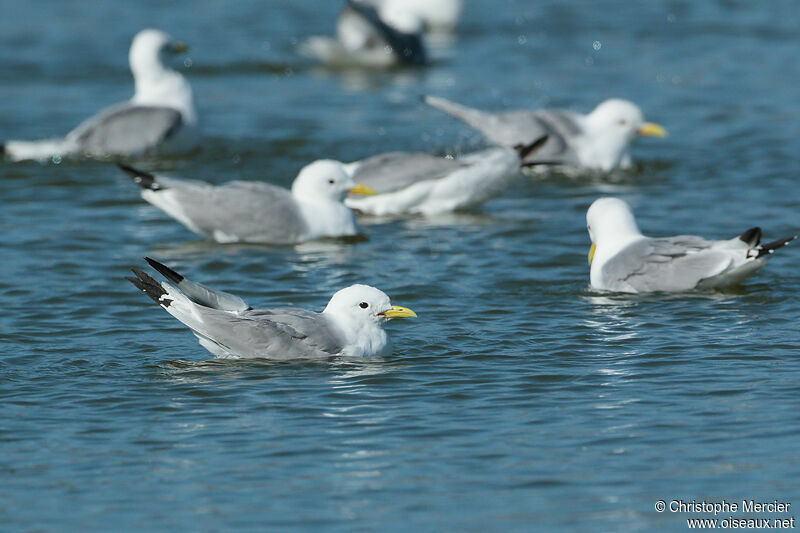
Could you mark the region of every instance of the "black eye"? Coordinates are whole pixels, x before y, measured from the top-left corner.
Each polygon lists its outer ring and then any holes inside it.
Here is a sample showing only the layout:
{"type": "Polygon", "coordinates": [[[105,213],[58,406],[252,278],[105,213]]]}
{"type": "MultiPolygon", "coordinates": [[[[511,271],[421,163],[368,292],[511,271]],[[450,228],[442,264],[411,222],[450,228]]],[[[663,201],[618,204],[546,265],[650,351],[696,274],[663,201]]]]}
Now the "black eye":
{"type": "Polygon", "coordinates": [[[627,121],[625,119],[621,119],[620,121],[619,119],[619,124],[623,126],[627,124],[627,121]]]}
{"type": "Polygon", "coordinates": [[[365,309],[369,307],[369,304],[366,302],[361,302],[359,305],[360,308],[365,309]]]}
{"type": "Polygon", "coordinates": [[[328,183],[332,185],[335,184],[335,180],[331,179],[327,181],[330,182],[328,183]]]}

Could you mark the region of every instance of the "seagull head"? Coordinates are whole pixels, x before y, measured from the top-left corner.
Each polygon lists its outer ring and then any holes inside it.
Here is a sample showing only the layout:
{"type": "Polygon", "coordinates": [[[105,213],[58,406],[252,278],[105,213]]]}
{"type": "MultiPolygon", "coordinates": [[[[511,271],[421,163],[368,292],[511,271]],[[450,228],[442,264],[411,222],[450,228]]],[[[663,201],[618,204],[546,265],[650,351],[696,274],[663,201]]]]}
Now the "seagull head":
{"type": "Polygon", "coordinates": [[[647,136],[664,137],[668,134],[663,127],[654,123],[646,122],[642,112],[638,106],[629,101],[621,99],[609,99],[598,105],[586,118],[586,129],[595,146],[596,155],[606,162],[606,166],[612,168],[618,165],[627,155],[630,143],[638,136],[647,136]]]}
{"type": "Polygon", "coordinates": [[[337,202],[342,202],[347,194],[374,194],[373,190],[363,185],[356,184],[346,171],[346,167],[340,162],[332,160],[318,160],[304,167],[295,179],[291,188],[292,194],[305,200],[317,200],[337,202]]]}
{"type": "Polygon", "coordinates": [[[352,356],[362,356],[387,355],[391,348],[387,334],[380,325],[391,318],[416,317],[416,313],[407,308],[392,305],[388,296],[380,290],[370,286],[358,284],[339,290],[331,299],[322,313],[333,321],[344,335],[347,344],[341,353],[352,356]]]}
{"type": "Polygon", "coordinates": [[[163,55],[170,54],[177,54],[185,52],[189,49],[184,43],[173,41],[169,34],[157,29],[145,29],[136,34],[131,45],[129,56],[130,65],[135,76],[145,76],[156,73],[160,70],[164,70],[162,59],[163,55]]]}
{"type": "Polygon", "coordinates": [[[587,120],[590,126],[625,139],[629,142],[637,136],[649,136],[664,137],[668,134],[663,127],[657,124],[646,122],[640,108],[635,104],[629,101],[621,99],[610,99],[601,103],[588,115],[587,120]]]}
{"type": "Polygon", "coordinates": [[[587,227],[592,244],[589,254],[589,263],[592,264],[596,250],[601,247],[608,253],[614,253],[633,240],[642,236],[637,225],[633,214],[628,204],[620,199],[608,197],[595,200],[587,211],[587,227]]]}
{"type": "Polygon", "coordinates": [[[378,323],[394,318],[417,317],[416,313],[408,308],[392,305],[388,296],[378,289],[367,285],[357,284],[340,290],[333,295],[323,313],[330,314],[353,324],[378,323]]]}
{"type": "Polygon", "coordinates": [[[164,55],[182,53],[188,49],[185,44],[173,41],[167,33],[156,29],[146,29],[141,31],[134,37],[129,54],[129,61],[135,84],[135,91],[133,102],[142,105],[168,106],[179,110],[187,124],[193,124],[196,120],[192,92],[188,83],[179,72],[166,68],[162,60],[164,55]]]}

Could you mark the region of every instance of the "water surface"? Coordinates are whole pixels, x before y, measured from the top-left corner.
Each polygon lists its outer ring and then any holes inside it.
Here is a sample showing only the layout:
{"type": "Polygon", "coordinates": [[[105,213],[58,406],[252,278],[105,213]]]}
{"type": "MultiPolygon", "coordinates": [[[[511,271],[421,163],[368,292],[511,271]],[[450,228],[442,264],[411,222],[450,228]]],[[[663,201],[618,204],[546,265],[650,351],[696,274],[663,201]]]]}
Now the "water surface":
{"type": "Polygon", "coordinates": [[[478,210],[434,219],[365,220],[363,241],[311,243],[295,247],[221,246],[204,242],[140,199],[135,186],[112,165],[89,161],[0,164],[0,402],[0,522],[13,531],[290,529],[367,530],[684,530],[686,515],[654,512],[656,500],[778,499],[799,504],[800,351],[798,249],[790,246],[741,287],[730,291],[665,297],[605,295],[589,291],[584,211],[597,196],[612,194],[630,201],[645,232],[655,235],[690,233],[725,239],[760,224],[768,240],[797,232],[800,117],[798,14],[795,2],[468,1],[457,38],[436,50],[431,68],[377,73],[325,71],[296,56],[295,44],[309,35],[331,33],[339,2],[82,2],[6,2],[0,32],[0,138],[34,138],[62,134],[104,105],[130,97],[132,86],[126,63],[130,37],[144,26],[158,26],[192,45],[184,71],[194,87],[201,120],[201,148],[187,155],[139,159],[139,166],[212,181],[259,178],[287,186],[300,167],[316,158],[355,159],[395,149],[458,153],[482,146],[475,132],[418,102],[427,92],[491,110],[557,105],[585,112],[607,97],[629,98],[672,133],[666,140],[644,139],[635,146],[636,169],[608,176],[528,180],[478,210]],[[393,321],[388,327],[397,349],[388,359],[279,364],[212,360],[190,333],[122,278],[147,255],[165,262],[188,277],[237,294],[258,307],[293,305],[320,310],[334,291],[355,282],[373,284],[419,313],[419,320],[393,321]]]}

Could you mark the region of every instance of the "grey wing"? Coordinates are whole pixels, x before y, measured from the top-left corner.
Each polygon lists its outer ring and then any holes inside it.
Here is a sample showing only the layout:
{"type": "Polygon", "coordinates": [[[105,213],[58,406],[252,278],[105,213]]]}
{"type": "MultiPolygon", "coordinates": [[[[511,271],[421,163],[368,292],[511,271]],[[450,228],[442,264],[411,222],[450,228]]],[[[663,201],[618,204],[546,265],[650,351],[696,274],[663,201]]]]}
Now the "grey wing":
{"type": "Polygon", "coordinates": [[[511,147],[530,144],[546,135],[548,138],[544,145],[526,158],[526,162],[567,157],[569,150],[569,138],[579,134],[581,130],[573,113],[565,111],[548,110],[528,111],[514,111],[494,113],[486,112],[461,105],[442,98],[428,96],[423,99],[430,105],[463,121],[481,132],[488,141],[497,145],[511,147]]]}
{"type": "Polygon", "coordinates": [[[87,120],[70,133],[67,137],[79,145],[84,152],[96,155],[130,155],[153,148],[174,135],[182,126],[182,118],[180,112],[172,108],[159,106],[141,106],[125,103],[108,109],[87,120]]]}
{"type": "Polygon", "coordinates": [[[537,161],[562,161],[568,164],[574,156],[571,141],[576,137],[582,134],[582,130],[573,113],[560,110],[540,110],[536,111],[514,111],[495,114],[496,119],[490,134],[485,134],[491,142],[508,146],[527,145],[546,135],[547,139],[543,145],[525,158],[526,164],[537,161]]]}
{"type": "Polygon", "coordinates": [[[154,194],[171,193],[180,205],[183,213],[199,231],[223,241],[258,242],[280,244],[289,244],[298,242],[308,233],[308,227],[293,197],[288,190],[260,182],[233,181],[221,186],[188,182],[183,186],[178,186],[179,180],[165,181],[170,187],[154,194]]]}
{"type": "Polygon", "coordinates": [[[725,252],[711,249],[711,242],[699,237],[689,236],[678,236],[660,239],[642,239],[625,248],[604,266],[603,276],[618,283],[626,284],[638,291],[679,291],[693,289],[703,280],[717,275],[727,269],[732,263],[731,256],[725,252]]]}
{"type": "Polygon", "coordinates": [[[170,281],[176,284],[177,288],[193,302],[203,306],[225,311],[235,312],[239,313],[251,309],[249,305],[241,298],[232,294],[205,286],[205,285],[189,280],[172,269],[163,264],[148,257],[144,259],[156,270],[170,281]]]}
{"type": "Polygon", "coordinates": [[[203,319],[203,331],[194,331],[198,336],[212,341],[226,352],[235,355],[246,357],[263,357],[273,359],[324,358],[339,354],[344,347],[344,342],[339,333],[322,314],[296,309],[267,309],[247,311],[239,315],[222,314],[217,312],[207,314],[203,319]]]}
{"type": "Polygon", "coordinates": [[[420,181],[438,179],[446,176],[458,169],[469,165],[457,160],[434,156],[425,153],[409,152],[390,152],[371,157],[358,162],[352,177],[358,183],[369,186],[377,193],[386,193],[402,189],[420,181]]]}

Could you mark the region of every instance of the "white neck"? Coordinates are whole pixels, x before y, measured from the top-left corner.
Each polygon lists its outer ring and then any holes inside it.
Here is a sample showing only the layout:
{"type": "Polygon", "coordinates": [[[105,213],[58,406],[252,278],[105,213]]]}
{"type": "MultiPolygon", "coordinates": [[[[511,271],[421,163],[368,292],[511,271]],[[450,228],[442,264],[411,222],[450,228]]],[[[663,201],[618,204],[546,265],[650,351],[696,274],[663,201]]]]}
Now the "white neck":
{"type": "Polygon", "coordinates": [[[391,345],[387,335],[380,325],[376,322],[369,320],[356,323],[341,318],[327,310],[322,312],[338,327],[345,337],[346,345],[341,355],[357,357],[383,356],[391,353],[391,345]]]}
{"type": "Polygon", "coordinates": [[[135,94],[131,100],[134,104],[165,106],[172,107],[180,112],[184,121],[189,125],[193,125],[196,121],[196,116],[191,88],[183,76],[178,72],[165,68],[160,61],[157,55],[135,55],[131,53],[129,60],[135,83],[135,94]]]}
{"type": "Polygon", "coordinates": [[[344,235],[356,235],[358,230],[353,212],[341,202],[324,199],[301,197],[294,196],[310,231],[310,238],[327,237],[336,237],[344,235]]]}
{"type": "Polygon", "coordinates": [[[610,135],[603,124],[598,124],[591,114],[585,117],[584,126],[585,132],[578,149],[581,164],[587,166],[609,171],[630,162],[629,148],[631,139],[621,135],[610,135]]]}

